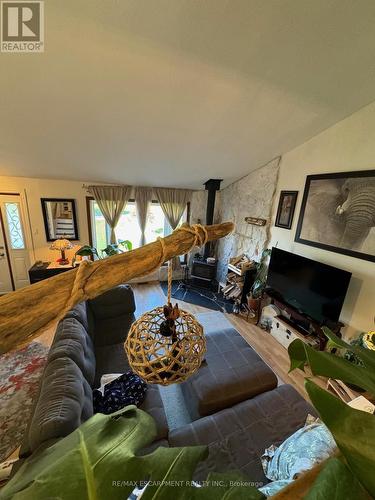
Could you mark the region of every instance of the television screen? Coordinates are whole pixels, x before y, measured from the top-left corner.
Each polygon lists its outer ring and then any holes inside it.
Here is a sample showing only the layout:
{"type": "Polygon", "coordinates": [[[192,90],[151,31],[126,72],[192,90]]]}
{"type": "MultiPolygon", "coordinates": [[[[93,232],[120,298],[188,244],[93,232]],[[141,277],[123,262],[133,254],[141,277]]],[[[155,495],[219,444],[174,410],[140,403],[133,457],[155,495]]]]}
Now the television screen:
{"type": "Polygon", "coordinates": [[[299,312],[322,324],[329,322],[337,322],[339,318],[351,276],[351,273],[274,247],[271,254],[266,286],[269,295],[289,305],[299,312]]]}

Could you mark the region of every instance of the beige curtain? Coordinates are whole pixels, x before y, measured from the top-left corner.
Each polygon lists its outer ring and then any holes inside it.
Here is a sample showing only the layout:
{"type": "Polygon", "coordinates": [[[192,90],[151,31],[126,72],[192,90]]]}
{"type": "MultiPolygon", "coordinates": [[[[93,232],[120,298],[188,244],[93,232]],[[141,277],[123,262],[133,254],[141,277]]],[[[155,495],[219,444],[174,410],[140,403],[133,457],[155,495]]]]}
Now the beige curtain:
{"type": "Polygon", "coordinates": [[[136,210],[138,222],[141,230],[141,237],[140,244],[142,247],[145,243],[145,231],[147,220],[147,216],[150,204],[152,200],[152,192],[153,192],[152,188],[144,187],[136,187],[135,192],[136,210]]]}
{"type": "Polygon", "coordinates": [[[94,197],[103,215],[105,220],[111,228],[111,232],[110,243],[113,244],[117,243],[115,232],[115,230],[121,214],[130,196],[132,187],[128,186],[102,186],[88,186],[88,190],[94,197]]]}
{"type": "MultiPolygon", "coordinates": [[[[157,188],[153,188],[164,214],[173,230],[177,227],[183,214],[187,204],[191,200],[192,191],[183,189],[157,188]]],[[[181,268],[179,257],[174,257],[172,267],[176,270],[181,268]]]]}

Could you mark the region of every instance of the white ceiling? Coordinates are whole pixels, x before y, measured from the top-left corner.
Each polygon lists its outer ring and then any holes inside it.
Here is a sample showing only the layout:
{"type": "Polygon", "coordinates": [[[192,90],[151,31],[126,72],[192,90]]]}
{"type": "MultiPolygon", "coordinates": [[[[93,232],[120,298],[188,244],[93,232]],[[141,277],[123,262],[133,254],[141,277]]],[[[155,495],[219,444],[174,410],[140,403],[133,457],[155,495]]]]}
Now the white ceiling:
{"type": "Polygon", "coordinates": [[[58,178],[183,187],[199,187],[209,178],[224,178],[226,184],[296,146],[344,117],[375,99],[375,1],[369,0],[45,0],[46,50],[44,54],[0,54],[0,175],[58,178]]]}

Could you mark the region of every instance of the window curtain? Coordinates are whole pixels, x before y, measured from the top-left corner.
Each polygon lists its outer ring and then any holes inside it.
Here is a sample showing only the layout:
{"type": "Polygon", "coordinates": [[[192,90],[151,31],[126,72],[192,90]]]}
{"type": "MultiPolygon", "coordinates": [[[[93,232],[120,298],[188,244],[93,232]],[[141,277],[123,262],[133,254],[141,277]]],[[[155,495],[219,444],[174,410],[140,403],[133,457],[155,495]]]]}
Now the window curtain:
{"type": "Polygon", "coordinates": [[[136,211],[137,217],[141,232],[140,246],[142,246],[146,243],[145,236],[145,232],[149,207],[152,200],[152,188],[142,187],[136,187],[135,191],[136,211]]]}
{"type": "MultiPolygon", "coordinates": [[[[173,230],[177,227],[183,214],[187,204],[191,200],[192,191],[183,189],[155,188],[154,189],[155,194],[164,214],[173,230]]],[[[172,264],[172,269],[180,269],[181,266],[179,257],[174,257],[172,264]]]]}
{"type": "Polygon", "coordinates": [[[94,197],[103,215],[111,230],[110,243],[115,245],[117,242],[115,230],[121,214],[128,201],[131,194],[131,186],[103,186],[88,186],[88,190],[94,197]]]}

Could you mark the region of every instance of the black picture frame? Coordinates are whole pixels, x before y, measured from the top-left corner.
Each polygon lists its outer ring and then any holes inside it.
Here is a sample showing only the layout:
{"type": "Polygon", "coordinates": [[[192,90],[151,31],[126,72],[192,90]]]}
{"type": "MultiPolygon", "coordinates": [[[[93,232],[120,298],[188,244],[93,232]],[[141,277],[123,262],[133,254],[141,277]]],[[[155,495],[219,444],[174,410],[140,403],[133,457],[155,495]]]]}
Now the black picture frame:
{"type": "MultiPolygon", "coordinates": [[[[341,218],[344,203],[346,198],[344,196],[345,188],[344,184],[348,181],[348,185],[350,186],[349,180],[358,179],[367,178],[371,178],[371,182],[363,183],[362,190],[367,192],[371,196],[375,197],[375,170],[363,170],[361,171],[340,172],[334,173],[310,175],[306,177],[304,192],[295,237],[295,241],[306,245],[362,259],[373,262],[375,262],[375,254],[363,252],[356,249],[338,245],[329,244],[319,241],[307,238],[303,236],[304,224],[306,221],[306,212],[309,201],[310,192],[314,181],[323,181],[320,185],[320,189],[322,189],[322,196],[329,196],[329,192],[324,190],[324,180],[329,182],[330,188],[335,181],[341,187],[341,191],[337,196],[337,208],[335,213],[331,212],[326,216],[332,219],[337,218],[341,218]],[[372,181],[373,177],[374,183],[372,181]]],[[[346,224],[348,215],[340,219],[340,224],[346,224]]],[[[330,236],[329,231],[326,231],[326,236],[330,236]]]]}
{"type": "Polygon", "coordinates": [[[275,226],[281,228],[290,230],[292,226],[296,204],[297,199],[298,195],[298,191],[292,191],[282,190],[280,194],[279,202],[275,222],[275,226]],[[283,220],[283,210],[286,210],[284,205],[287,198],[291,198],[290,204],[287,208],[288,211],[287,216],[287,220],[285,223],[283,220]]]}
{"type": "Polygon", "coordinates": [[[59,238],[59,236],[55,237],[51,234],[50,227],[48,220],[48,216],[47,203],[56,202],[67,203],[71,203],[72,211],[73,233],[66,236],[66,238],[73,241],[79,240],[78,225],[77,220],[75,199],[63,198],[41,198],[41,203],[44,223],[46,238],[47,242],[52,242],[59,238]]]}

